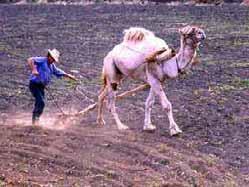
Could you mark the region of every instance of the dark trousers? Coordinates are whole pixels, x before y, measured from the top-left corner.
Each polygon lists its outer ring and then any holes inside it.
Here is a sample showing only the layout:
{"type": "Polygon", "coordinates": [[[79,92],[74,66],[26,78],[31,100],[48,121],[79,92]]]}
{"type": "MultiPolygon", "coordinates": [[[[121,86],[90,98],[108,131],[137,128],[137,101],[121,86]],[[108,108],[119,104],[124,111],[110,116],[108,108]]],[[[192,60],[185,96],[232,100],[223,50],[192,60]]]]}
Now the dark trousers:
{"type": "Polygon", "coordinates": [[[45,100],[44,102],[45,97],[45,93],[44,91],[45,87],[44,85],[30,82],[29,87],[31,92],[35,99],[35,103],[33,111],[32,120],[32,121],[34,124],[36,120],[39,120],[39,118],[43,112],[45,105],[45,100]]]}

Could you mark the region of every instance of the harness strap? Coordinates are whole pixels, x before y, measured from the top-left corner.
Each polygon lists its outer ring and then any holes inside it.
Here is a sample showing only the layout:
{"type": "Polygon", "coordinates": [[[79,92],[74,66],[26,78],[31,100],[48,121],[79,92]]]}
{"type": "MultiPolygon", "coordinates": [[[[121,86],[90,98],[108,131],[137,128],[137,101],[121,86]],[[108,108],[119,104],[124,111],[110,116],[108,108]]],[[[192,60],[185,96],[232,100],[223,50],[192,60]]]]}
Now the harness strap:
{"type": "Polygon", "coordinates": [[[175,60],[176,64],[178,73],[182,74],[183,72],[179,65],[178,58],[176,56],[176,62],[175,60]]]}

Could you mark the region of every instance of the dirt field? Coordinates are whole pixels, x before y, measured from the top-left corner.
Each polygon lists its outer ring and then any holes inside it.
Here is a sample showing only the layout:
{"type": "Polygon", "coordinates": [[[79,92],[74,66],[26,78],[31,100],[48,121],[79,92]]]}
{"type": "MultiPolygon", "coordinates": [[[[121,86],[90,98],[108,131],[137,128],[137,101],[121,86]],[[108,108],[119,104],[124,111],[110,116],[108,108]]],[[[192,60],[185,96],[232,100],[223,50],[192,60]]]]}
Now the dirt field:
{"type": "MultiPolygon", "coordinates": [[[[249,186],[249,67],[249,9],[235,5],[215,6],[176,6],[171,7],[163,5],[101,5],[79,6],[31,5],[1,5],[0,10],[0,89],[0,186],[117,186],[180,187],[195,186],[218,187],[249,186]],[[118,131],[109,112],[105,112],[106,126],[101,127],[96,124],[96,109],[83,117],[62,119],[58,118],[59,109],[53,101],[55,100],[65,112],[75,112],[95,102],[101,85],[100,76],[103,58],[114,45],[121,41],[123,29],[133,26],[143,26],[153,31],[175,48],[179,47],[178,28],[188,23],[200,25],[206,30],[207,39],[199,51],[201,63],[188,74],[165,82],[165,90],[173,106],[175,119],[184,132],[180,137],[169,137],[168,121],[157,100],[153,112],[153,121],[157,126],[155,133],[146,133],[142,131],[144,112],[144,103],[148,92],[139,92],[136,96],[127,98],[117,103],[118,111],[123,122],[132,129],[124,132],[118,131]],[[46,55],[46,49],[55,47],[63,53],[61,68],[72,73],[80,79],[81,85],[76,85],[72,82],[54,79],[47,94],[47,104],[40,126],[31,126],[31,115],[33,100],[27,86],[29,72],[25,59],[30,56],[46,55]]],[[[135,81],[127,81],[122,84],[121,92],[141,84],[135,81]]]]}

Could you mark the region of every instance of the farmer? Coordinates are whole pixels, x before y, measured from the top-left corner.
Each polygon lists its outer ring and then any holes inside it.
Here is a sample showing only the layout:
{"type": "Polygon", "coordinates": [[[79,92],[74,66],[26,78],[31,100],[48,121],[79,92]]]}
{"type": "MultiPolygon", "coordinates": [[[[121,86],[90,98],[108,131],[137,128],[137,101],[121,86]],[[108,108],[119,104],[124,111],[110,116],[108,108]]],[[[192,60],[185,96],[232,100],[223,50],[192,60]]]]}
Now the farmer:
{"type": "Polygon", "coordinates": [[[62,77],[66,77],[76,81],[76,79],[73,75],[66,73],[62,70],[56,67],[55,63],[58,63],[59,61],[60,52],[56,49],[52,50],[48,49],[47,57],[31,57],[27,59],[27,62],[30,67],[31,71],[32,71],[29,80],[30,80],[29,87],[31,92],[35,99],[35,103],[33,111],[32,120],[32,124],[34,125],[38,125],[39,123],[39,118],[43,112],[43,110],[45,106],[44,95],[45,97],[44,90],[45,88],[49,83],[51,79],[53,74],[58,78],[62,77]]]}

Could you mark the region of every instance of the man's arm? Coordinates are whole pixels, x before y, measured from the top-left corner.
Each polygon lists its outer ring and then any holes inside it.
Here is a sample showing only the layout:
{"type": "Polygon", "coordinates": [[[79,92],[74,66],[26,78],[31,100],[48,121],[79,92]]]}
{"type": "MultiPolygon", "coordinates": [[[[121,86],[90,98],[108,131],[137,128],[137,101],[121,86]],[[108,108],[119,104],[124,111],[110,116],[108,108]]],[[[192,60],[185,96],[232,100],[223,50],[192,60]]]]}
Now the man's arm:
{"type": "Polygon", "coordinates": [[[76,81],[78,80],[74,77],[76,76],[74,76],[65,72],[59,68],[55,66],[57,65],[53,64],[52,66],[53,72],[57,77],[62,77],[62,76],[73,80],[76,81]]]}
{"type": "Polygon", "coordinates": [[[32,57],[31,57],[27,59],[27,62],[31,70],[32,74],[37,76],[38,74],[39,76],[39,72],[37,71],[37,67],[32,57]]]}

